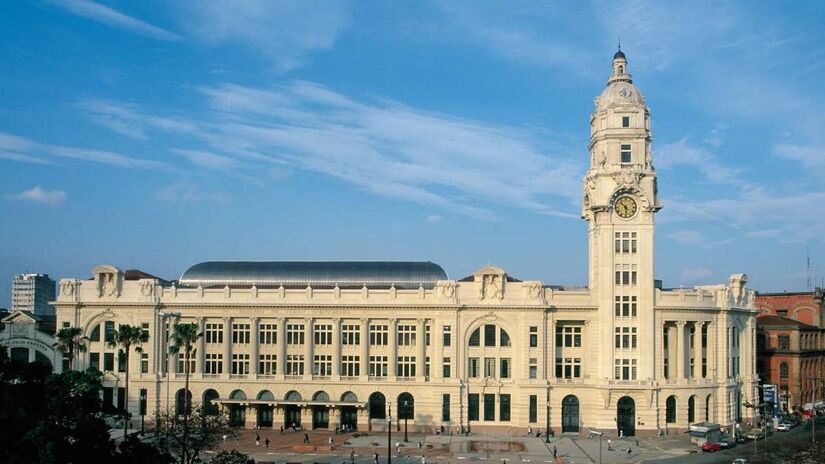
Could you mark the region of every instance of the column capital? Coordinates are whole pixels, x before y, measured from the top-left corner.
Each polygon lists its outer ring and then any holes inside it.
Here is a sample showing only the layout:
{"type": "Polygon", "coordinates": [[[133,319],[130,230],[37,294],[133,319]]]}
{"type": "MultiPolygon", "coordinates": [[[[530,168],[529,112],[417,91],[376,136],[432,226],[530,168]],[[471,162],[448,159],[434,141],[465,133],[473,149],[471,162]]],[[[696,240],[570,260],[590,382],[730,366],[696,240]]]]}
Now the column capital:
{"type": "Polygon", "coordinates": [[[681,321],[675,321],[676,325],[680,328],[684,328],[687,322],[685,321],[681,321]]]}
{"type": "Polygon", "coordinates": [[[260,317],[258,316],[254,316],[249,318],[252,323],[257,323],[260,319],[260,317]]]}

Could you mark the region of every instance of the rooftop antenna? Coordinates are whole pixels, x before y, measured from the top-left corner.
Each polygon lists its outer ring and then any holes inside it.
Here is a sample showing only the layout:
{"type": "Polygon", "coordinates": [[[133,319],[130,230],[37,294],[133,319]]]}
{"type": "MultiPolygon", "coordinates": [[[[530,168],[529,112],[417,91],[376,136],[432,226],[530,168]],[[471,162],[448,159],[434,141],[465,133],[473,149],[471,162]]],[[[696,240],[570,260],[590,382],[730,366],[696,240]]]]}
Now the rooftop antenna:
{"type": "Polygon", "coordinates": [[[807,278],[806,287],[807,291],[812,291],[812,278],[810,262],[810,255],[808,250],[806,250],[806,262],[807,278]]]}
{"type": "Polygon", "coordinates": [[[618,50],[621,51],[621,37],[619,33],[618,38],[618,50]]]}

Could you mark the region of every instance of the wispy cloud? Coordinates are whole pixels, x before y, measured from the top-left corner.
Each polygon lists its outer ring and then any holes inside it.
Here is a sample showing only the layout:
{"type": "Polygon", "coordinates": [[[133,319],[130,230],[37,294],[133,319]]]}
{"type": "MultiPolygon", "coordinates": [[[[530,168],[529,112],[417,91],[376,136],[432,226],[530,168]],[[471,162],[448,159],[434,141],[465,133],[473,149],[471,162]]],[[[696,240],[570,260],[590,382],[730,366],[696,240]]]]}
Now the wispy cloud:
{"type": "Polygon", "coordinates": [[[29,162],[33,159],[40,159],[41,155],[46,155],[99,163],[126,168],[151,169],[166,169],[171,168],[168,164],[158,161],[130,157],[109,151],[83,148],[76,148],[58,145],[44,144],[11,134],[0,132],[0,153],[8,154],[4,158],[19,161],[29,162]]]}
{"type": "Polygon", "coordinates": [[[143,21],[124,14],[107,6],[88,0],[47,0],[51,3],[67,11],[72,14],[83,17],[117,28],[150,38],[162,40],[178,40],[181,36],[143,21]]]}
{"type": "Polygon", "coordinates": [[[230,202],[230,196],[224,193],[218,192],[205,192],[200,190],[190,183],[180,182],[166,186],[157,193],[156,197],[161,200],[177,203],[201,203],[199,202],[214,203],[220,205],[224,205],[230,202]]]}
{"type": "MultiPolygon", "coordinates": [[[[168,119],[131,107],[122,115],[134,127],[150,127],[189,136],[191,147],[172,149],[174,153],[208,169],[246,171],[264,174],[272,169],[296,169],[321,173],[341,179],[374,194],[429,205],[479,218],[494,219],[494,206],[526,208],[543,214],[577,218],[582,166],[570,161],[567,148],[547,143],[544,136],[520,129],[418,110],[387,99],[357,100],[321,85],[302,81],[267,89],[225,84],[200,89],[206,108],[197,127],[183,124],[161,126],[152,121],[168,119]]],[[[122,105],[111,102],[104,107],[122,109],[122,105]]]]}
{"type": "Polygon", "coordinates": [[[213,44],[228,43],[240,43],[271,59],[283,71],[299,66],[308,52],[332,48],[340,32],[347,24],[347,14],[342,1],[271,2],[264,0],[237,0],[230,2],[215,0],[204,0],[196,2],[181,2],[178,7],[180,12],[180,21],[189,33],[204,42],[213,44]]]}
{"type": "Polygon", "coordinates": [[[40,186],[36,186],[31,189],[17,194],[12,194],[7,196],[10,200],[24,201],[44,204],[52,206],[58,205],[65,201],[67,196],[65,192],[57,190],[51,191],[44,190],[40,186]]]}
{"type": "Polygon", "coordinates": [[[699,170],[705,179],[712,182],[741,185],[745,184],[740,178],[741,170],[724,164],[718,161],[713,153],[707,148],[700,145],[691,144],[687,136],[678,141],[658,146],[654,163],[658,168],[671,169],[680,166],[690,166],[699,170]]]}
{"type": "Polygon", "coordinates": [[[693,284],[698,283],[712,276],[713,274],[712,270],[705,268],[686,268],[681,271],[680,275],[681,279],[684,283],[693,284]]]}

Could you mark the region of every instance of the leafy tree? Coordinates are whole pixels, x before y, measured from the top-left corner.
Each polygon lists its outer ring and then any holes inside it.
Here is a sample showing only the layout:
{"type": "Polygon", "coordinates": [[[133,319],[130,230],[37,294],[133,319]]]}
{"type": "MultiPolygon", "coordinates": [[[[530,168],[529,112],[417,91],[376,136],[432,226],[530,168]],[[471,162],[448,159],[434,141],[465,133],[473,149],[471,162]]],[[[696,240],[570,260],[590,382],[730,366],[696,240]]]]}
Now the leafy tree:
{"type": "Polygon", "coordinates": [[[61,328],[56,335],[56,341],[53,345],[66,356],[69,362],[68,369],[71,370],[73,365],[73,361],[76,352],[85,352],[87,348],[86,345],[88,338],[82,335],[82,329],[75,327],[61,328]]]}
{"type": "Polygon", "coordinates": [[[116,332],[111,333],[107,340],[107,345],[116,348],[120,348],[120,352],[124,353],[126,367],[124,393],[125,399],[124,403],[125,411],[123,424],[124,432],[124,439],[126,438],[128,431],[129,418],[130,416],[128,404],[129,394],[129,370],[130,365],[129,361],[131,348],[134,347],[137,352],[143,351],[140,345],[143,340],[141,327],[125,324],[121,324],[116,332]]]}
{"type": "Polygon", "coordinates": [[[135,433],[128,436],[122,441],[118,447],[119,458],[117,462],[120,464],[145,464],[149,463],[156,464],[171,464],[175,462],[174,457],[164,450],[159,448],[155,442],[147,442],[141,441],[135,433]]]}
{"type": "Polygon", "coordinates": [[[201,453],[206,450],[216,448],[222,441],[223,434],[232,434],[235,430],[229,427],[228,418],[225,414],[211,414],[198,403],[190,410],[190,417],[192,426],[184,428],[184,424],[177,418],[176,411],[170,409],[161,413],[153,425],[156,436],[156,443],[159,449],[167,450],[171,455],[180,457],[180,463],[189,464],[197,462],[201,453]]]}
{"type": "Polygon", "coordinates": [[[212,464],[255,464],[255,461],[246,454],[234,449],[230,451],[224,450],[219,452],[211,461],[212,464]]]}
{"type": "Polygon", "coordinates": [[[169,349],[171,353],[179,353],[182,351],[184,355],[184,370],[185,378],[184,401],[183,415],[184,415],[181,451],[182,451],[182,462],[189,462],[187,441],[189,426],[189,418],[191,410],[191,396],[189,390],[190,361],[195,342],[203,335],[198,330],[197,324],[193,323],[186,323],[184,324],[176,324],[171,335],[172,343],[169,349]]]}

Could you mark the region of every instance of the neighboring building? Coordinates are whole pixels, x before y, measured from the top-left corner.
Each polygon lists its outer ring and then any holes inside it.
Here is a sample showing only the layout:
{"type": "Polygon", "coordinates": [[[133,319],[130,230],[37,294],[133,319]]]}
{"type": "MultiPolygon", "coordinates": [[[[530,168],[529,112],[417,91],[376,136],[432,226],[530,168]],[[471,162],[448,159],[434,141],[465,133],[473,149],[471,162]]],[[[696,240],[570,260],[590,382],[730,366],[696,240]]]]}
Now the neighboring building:
{"type": "Polygon", "coordinates": [[[54,308],[48,303],[55,299],[56,293],[56,286],[55,281],[49,278],[48,274],[25,273],[14,276],[12,283],[12,291],[11,308],[12,312],[17,311],[27,311],[39,315],[54,316],[54,308]]]}
{"type": "Polygon", "coordinates": [[[385,429],[388,414],[398,423],[407,416],[412,428],[427,429],[440,425],[478,429],[519,427],[549,428],[556,432],[621,429],[626,435],[666,428],[687,430],[689,423],[708,421],[729,425],[752,412],[742,407],[744,401],[755,402],[755,309],[745,274],[734,274],[726,284],[664,290],[654,283],[654,215],[661,207],[652,160],[649,110],[627,71],[626,56],[620,51],[614,55],[611,75],[591,118],[590,167],[584,180],[583,217],[589,224],[589,287],[564,287],[516,278],[490,265],[465,278],[452,281],[437,264],[423,262],[209,262],[192,265],[175,284],[152,278],[132,278],[114,266],[98,265],[91,280],[61,279],[57,307],[58,322],[80,327],[90,339],[90,348],[77,359],[77,368],[96,367],[104,371],[105,399],[123,404],[124,365],[104,340],[120,324],[141,325],[149,336],[142,354],[132,356],[129,409],[137,413],[139,392],[146,391],[150,411],[183,405],[184,361],[173,355],[167,371],[165,326],[171,313],[180,313],[180,321],[196,323],[202,333],[191,364],[190,394],[198,402],[223,405],[233,423],[266,427],[297,423],[317,429],[346,423],[361,428],[385,429]]]}
{"type": "Polygon", "coordinates": [[[825,306],[822,289],[818,288],[814,291],[804,292],[792,292],[757,294],[756,305],[762,312],[757,319],[757,347],[758,353],[757,366],[761,383],[777,385],[783,409],[789,411],[825,398],[825,306]]]}
{"type": "Polygon", "coordinates": [[[26,311],[17,311],[10,314],[5,313],[0,321],[2,323],[0,331],[0,345],[6,346],[11,359],[26,362],[40,362],[48,366],[57,372],[62,372],[62,365],[57,361],[63,356],[57,353],[53,345],[55,332],[55,316],[41,315],[26,311]]]}

